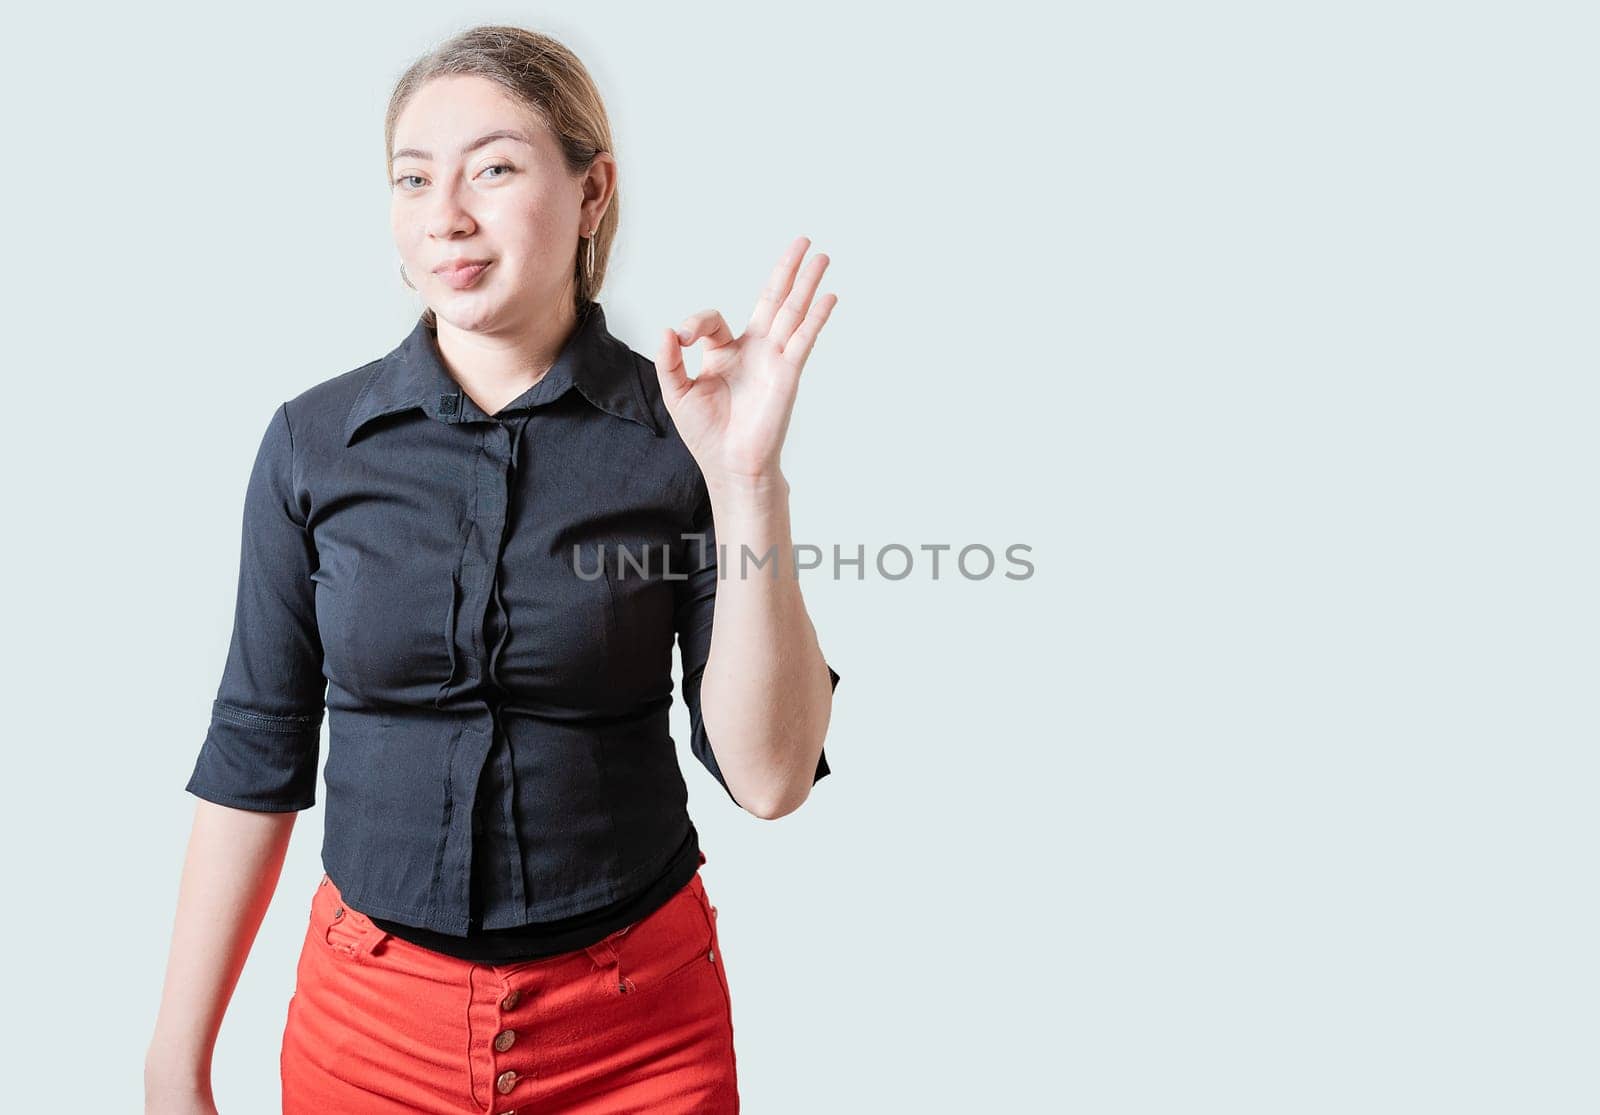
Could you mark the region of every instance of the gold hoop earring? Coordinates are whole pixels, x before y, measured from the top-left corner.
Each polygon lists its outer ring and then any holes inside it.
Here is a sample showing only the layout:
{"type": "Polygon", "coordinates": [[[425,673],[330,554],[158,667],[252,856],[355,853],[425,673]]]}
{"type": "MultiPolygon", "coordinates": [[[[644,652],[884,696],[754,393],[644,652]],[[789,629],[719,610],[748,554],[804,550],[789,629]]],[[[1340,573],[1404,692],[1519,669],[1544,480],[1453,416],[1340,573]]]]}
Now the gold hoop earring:
{"type": "Polygon", "coordinates": [[[400,275],[407,286],[414,290],[418,289],[412,284],[406,272],[404,263],[402,262],[399,267],[400,275]]]}
{"type": "Polygon", "coordinates": [[[587,259],[587,272],[592,281],[595,272],[595,244],[596,234],[592,231],[588,238],[587,259]]]}

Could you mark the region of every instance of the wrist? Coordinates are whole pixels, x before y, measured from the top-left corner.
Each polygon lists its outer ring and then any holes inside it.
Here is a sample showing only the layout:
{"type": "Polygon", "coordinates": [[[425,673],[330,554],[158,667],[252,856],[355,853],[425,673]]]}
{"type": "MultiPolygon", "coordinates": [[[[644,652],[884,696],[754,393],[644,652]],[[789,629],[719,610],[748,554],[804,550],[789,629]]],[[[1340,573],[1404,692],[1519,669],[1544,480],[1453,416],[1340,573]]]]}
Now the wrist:
{"type": "Polygon", "coordinates": [[[172,1040],[158,1034],[147,1047],[144,1062],[145,1080],[167,1087],[210,1087],[211,1057],[208,1043],[172,1040]]]}
{"type": "Polygon", "coordinates": [[[759,507],[777,501],[786,501],[791,487],[781,471],[775,468],[758,474],[737,474],[705,475],[707,489],[714,506],[759,507]]]}

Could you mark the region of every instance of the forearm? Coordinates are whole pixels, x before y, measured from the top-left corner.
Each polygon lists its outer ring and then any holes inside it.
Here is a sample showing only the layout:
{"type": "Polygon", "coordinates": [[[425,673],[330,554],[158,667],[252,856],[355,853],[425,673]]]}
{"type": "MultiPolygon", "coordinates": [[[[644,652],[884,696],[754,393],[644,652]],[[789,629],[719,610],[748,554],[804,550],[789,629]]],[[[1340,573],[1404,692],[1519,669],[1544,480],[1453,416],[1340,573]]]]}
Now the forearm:
{"type": "Polygon", "coordinates": [[[808,797],[831,714],[832,692],[827,667],[806,609],[794,565],[787,480],[778,474],[761,481],[712,484],[709,489],[723,573],[717,584],[711,648],[701,682],[700,700],[707,736],[715,742],[718,764],[736,800],[756,814],[772,818],[793,811],[808,797]]]}
{"type": "Polygon", "coordinates": [[[146,1054],[146,1090],[198,1086],[208,1090],[211,1059],[221,1020],[275,890],[297,813],[249,812],[199,800],[182,872],[164,986],[155,1029],[146,1054]]]}

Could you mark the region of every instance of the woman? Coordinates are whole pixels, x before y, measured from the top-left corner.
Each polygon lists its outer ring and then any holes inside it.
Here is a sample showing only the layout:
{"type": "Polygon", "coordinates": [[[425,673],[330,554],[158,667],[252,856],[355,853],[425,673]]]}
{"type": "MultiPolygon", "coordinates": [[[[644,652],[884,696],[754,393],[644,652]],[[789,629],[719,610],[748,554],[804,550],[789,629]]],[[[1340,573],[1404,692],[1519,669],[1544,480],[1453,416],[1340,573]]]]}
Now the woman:
{"type": "Polygon", "coordinates": [[[227,665],[188,790],[201,799],[185,865],[163,1004],[146,1060],[147,1111],[212,1111],[209,1058],[223,1012],[277,882],[294,817],[314,803],[321,719],[329,719],[325,843],[280,1053],[285,1112],[730,1112],[738,1110],[730,994],[669,727],[671,643],[678,640],[692,752],[739,805],[766,819],[794,811],[829,768],[823,747],[837,675],[824,661],[793,573],[787,490],[778,462],[802,367],[836,299],[814,294],[828,261],[799,237],[778,263],[741,336],[710,310],[663,331],[652,362],[610,335],[596,299],[618,223],[617,174],[604,108],[583,65],[555,40],[513,27],[463,32],[417,62],[398,82],[386,120],[393,230],[405,277],[428,305],[409,336],[384,357],[311,387],[273,413],[247,486],[238,598],[227,665]],[[681,349],[704,342],[702,373],[686,377],[681,349]]]}

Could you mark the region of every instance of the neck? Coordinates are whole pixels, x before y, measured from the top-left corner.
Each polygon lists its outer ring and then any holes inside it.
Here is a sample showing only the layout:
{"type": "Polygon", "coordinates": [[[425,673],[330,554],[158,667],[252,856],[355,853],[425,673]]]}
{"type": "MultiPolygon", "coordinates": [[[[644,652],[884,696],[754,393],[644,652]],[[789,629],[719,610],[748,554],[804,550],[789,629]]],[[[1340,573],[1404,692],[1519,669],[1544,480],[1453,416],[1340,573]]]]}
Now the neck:
{"type": "Polygon", "coordinates": [[[458,329],[440,317],[435,326],[440,354],[448,370],[469,397],[486,413],[491,415],[538,383],[552,366],[579,322],[573,300],[563,297],[513,329],[502,332],[458,329]]]}

